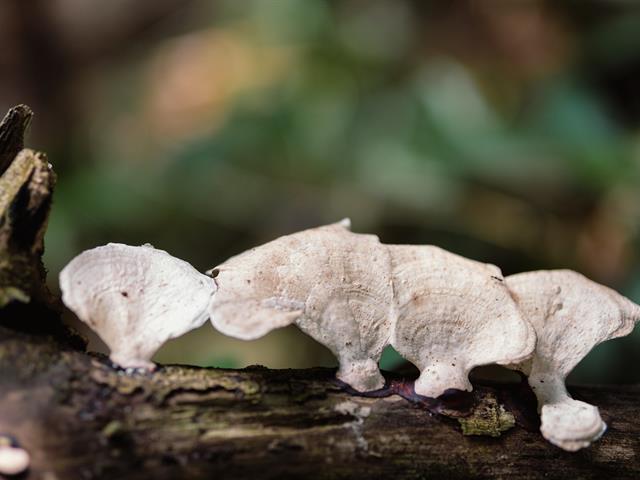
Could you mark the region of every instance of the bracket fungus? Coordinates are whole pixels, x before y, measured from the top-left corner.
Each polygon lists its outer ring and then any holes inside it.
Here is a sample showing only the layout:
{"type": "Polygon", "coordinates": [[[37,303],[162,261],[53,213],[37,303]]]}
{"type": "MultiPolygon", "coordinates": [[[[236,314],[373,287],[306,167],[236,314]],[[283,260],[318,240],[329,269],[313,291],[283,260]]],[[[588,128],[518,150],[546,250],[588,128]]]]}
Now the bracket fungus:
{"type": "Polygon", "coordinates": [[[388,342],[394,315],[393,295],[388,252],[374,235],[351,234],[348,219],[338,223],[287,235],[233,257],[211,271],[218,288],[209,309],[213,326],[226,335],[246,340],[258,338],[274,329],[295,323],[301,330],[331,350],[339,360],[338,378],[360,391],[374,390],[384,387],[384,380],[378,369],[378,361],[388,342]]]}
{"type": "Polygon", "coordinates": [[[385,245],[374,235],[353,233],[347,220],[287,235],[233,257],[203,275],[190,265],[148,245],[136,247],[113,243],[81,253],[59,274],[64,303],[107,342],[113,361],[126,368],[154,368],[150,358],[165,341],[202,325],[210,317],[213,326],[226,335],[246,340],[256,339],[279,327],[293,324],[330,349],[339,360],[338,378],[360,392],[381,389],[385,383],[377,364],[386,345],[391,345],[421,371],[414,387],[417,394],[436,399],[448,389],[471,390],[468,374],[475,366],[497,363],[525,372],[538,400],[542,434],[548,441],[570,452],[583,448],[602,435],[606,428],[596,407],[569,397],[564,381],[572,369],[599,342],[629,334],[640,319],[640,307],[621,295],[578,274],[568,270],[527,272],[504,278],[498,267],[470,260],[433,246],[385,245]]]}
{"type": "Polygon", "coordinates": [[[340,365],[337,377],[360,392],[384,387],[384,380],[379,371],[378,362],[384,348],[390,344],[421,369],[421,375],[415,386],[417,394],[436,398],[450,388],[471,390],[467,375],[474,366],[491,363],[516,363],[530,355],[535,346],[535,335],[531,327],[521,316],[497,267],[465,259],[433,246],[383,245],[375,235],[351,233],[349,220],[284,236],[234,257],[210,271],[217,285],[209,310],[213,325],[224,334],[246,340],[257,338],[276,328],[293,324],[335,353],[340,365]]]}
{"type": "Polygon", "coordinates": [[[30,456],[28,452],[19,446],[12,436],[0,435],[0,476],[13,476],[22,474],[29,468],[30,462],[30,456]]]}
{"type": "Polygon", "coordinates": [[[571,398],[565,387],[565,379],[572,370],[589,352],[596,345],[607,340],[628,335],[640,319],[640,307],[613,290],[594,282],[575,272],[567,270],[527,272],[507,277],[507,285],[513,293],[522,312],[535,328],[538,340],[532,359],[513,367],[524,372],[538,400],[538,405],[541,415],[541,432],[548,441],[568,451],[575,451],[585,447],[602,435],[606,429],[606,425],[601,418],[597,407],[571,398]]]}
{"type": "Polygon", "coordinates": [[[63,301],[81,320],[89,325],[109,347],[111,361],[125,368],[153,369],[152,356],[165,341],[183,334],[204,324],[208,318],[207,307],[215,287],[211,278],[198,272],[188,263],[149,245],[137,247],[113,243],[83,252],[73,259],[60,273],[60,283],[63,301]]]}
{"type": "Polygon", "coordinates": [[[405,358],[417,366],[421,373],[415,384],[416,393],[430,397],[439,397],[446,389],[473,390],[467,376],[474,367],[494,363],[505,365],[522,361],[530,356],[535,346],[535,331],[522,316],[505,284],[499,267],[467,259],[434,246],[415,246],[389,245],[392,267],[392,279],[395,296],[396,315],[390,344],[405,358]]]}

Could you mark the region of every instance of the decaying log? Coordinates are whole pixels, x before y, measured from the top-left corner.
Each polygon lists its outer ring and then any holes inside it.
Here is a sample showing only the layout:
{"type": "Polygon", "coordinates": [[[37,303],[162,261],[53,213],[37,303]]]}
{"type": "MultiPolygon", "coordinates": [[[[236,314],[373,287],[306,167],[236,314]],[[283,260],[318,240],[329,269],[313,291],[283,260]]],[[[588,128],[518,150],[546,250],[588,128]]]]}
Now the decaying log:
{"type": "MultiPolygon", "coordinates": [[[[351,395],[333,380],[334,369],[272,370],[261,368],[229,370],[166,366],[151,374],[126,373],[113,368],[105,357],[62,349],[53,341],[3,329],[0,333],[0,432],[14,436],[33,458],[29,478],[147,478],[164,479],[187,478],[622,478],[640,478],[640,421],[637,414],[639,387],[573,388],[573,395],[599,406],[610,431],[591,447],[576,453],[564,452],[545,441],[537,430],[531,398],[517,386],[490,387],[478,385],[471,399],[475,407],[431,413],[437,409],[394,395],[379,399],[351,395]]],[[[396,378],[397,392],[405,384],[396,378]]]]}

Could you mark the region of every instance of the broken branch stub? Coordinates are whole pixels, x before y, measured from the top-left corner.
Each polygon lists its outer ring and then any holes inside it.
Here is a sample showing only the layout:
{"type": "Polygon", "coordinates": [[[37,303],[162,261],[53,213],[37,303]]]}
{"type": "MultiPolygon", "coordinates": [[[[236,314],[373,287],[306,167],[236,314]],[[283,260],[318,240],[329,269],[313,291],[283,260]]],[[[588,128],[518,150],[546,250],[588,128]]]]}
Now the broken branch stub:
{"type": "Polygon", "coordinates": [[[17,105],[9,110],[0,124],[0,176],[4,173],[18,153],[24,148],[24,136],[34,114],[29,107],[25,105],[17,105]]]}
{"type": "Polygon", "coordinates": [[[628,335],[640,319],[640,307],[613,290],[598,284],[575,272],[567,270],[527,272],[507,277],[507,285],[513,293],[522,312],[535,328],[538,339],[534,354],[530,360],[513,367],[524,372],[529,378],[529,382],[536,395],[541,416],[541,432],[546,439],[565,450],[574,451],[587,446],[603,434],[606,427],[599,414],[597,407],[571,398],[565,387],[565,378],[593,347],[606,340],[628,335]]]}
{"type": "Polygon", "coordinates": [[[211,278],[198,272],[189,264],[172,256],[166,252],[147,245],[138,247],[111,243],[84,252],[72,260],[60,273],[60,284],[64,302],[78,317],[95,331],[109,347],[111,361],[123,367],[153,369],[152,357],[161,345],[169,339],[179,336],[202,325],[208,319],[207,306],[215,288],[211,278]]]}
{"type": "Polygon", "coordinates": [[[45,285],[45,272],[41,259],[44,249],[44,238],[56,177],[45,155],[28,149],[23,149],[23,136],[33,114],[28,107],[21,105],[11,109],[0,125],[0,309],[12,302],[33,303],[49,306],[55,303],[45,285]]]}

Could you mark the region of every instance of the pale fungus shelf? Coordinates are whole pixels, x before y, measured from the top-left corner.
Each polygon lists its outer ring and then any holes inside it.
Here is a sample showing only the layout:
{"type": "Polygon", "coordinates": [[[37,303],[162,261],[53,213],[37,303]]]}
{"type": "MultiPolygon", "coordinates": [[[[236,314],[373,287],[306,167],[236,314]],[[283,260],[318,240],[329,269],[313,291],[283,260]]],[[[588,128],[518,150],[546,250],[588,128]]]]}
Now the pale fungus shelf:
{"type": "Polygon", "coordinates": [[[211,302],[209,310],[214,327],[226,335],[242,339],[255,339],[274,329],[295,323],[301,330],[331,350],[340,362],[337,377],[357,390],[366,391],[382,388],[385,382],[379,371],[378,362],[383,350],[387,346],[393,325],[394,309],[389,253],[376,236],[350,233],[347,220],[339,223],[287,235],[234,257],[214,269],[217,291],[211,302]]]}
{"type": "Polygon", "coordinates": [[[125,368],[153,369],[152,356],[167,340],[181,335],[204,324],[208,318],[207,307],[214,290],[214,284],[211,278],[198,272],[189,264],[149,245],[137,247],[113,243],[83,252],[72,260],[60,273],[60,283],[63,301],[78,317],[95,331],[110,349],[110,357],[113,362],[125,368]]]}
{"type": "Polygon", "coordinates": [[[0,475],[5,476],[15,476],[24,473],[29,467],[31,459],[29,453],[24,449],[17,445],[15,441],[10,436],[0,435],[0,475]]]}
{"type": "Polygon", "coordinates": [[[570,271],[532,272],[504,278],[498,267],[463,258],[434,246],[384,245],[376,236],[351,232],[348,220],[287,235],[233,257],[203,275],[186,263],[150,246],[132,247],[115,243],[84,252],[70,262],[60,275],[63,301],[109,345],[112,361],[124,367],[152,368],[151,357],[165,341],[202,325],[209,317],[214,327],[228,336],[253,341],[277,328],[293,324],[333,352],[340,363],[336,377],[362,393],[385,387],[378,365],[383,349],[390,344],[421,371],[414,387],[418,395],[437,398],[449,389],[472,390],[468,375],[475,366],[497,363],[525,372],[538,399],[544,438],[570,452],[587,446],[607,429],[596,407],[570,398],[563,383],[568,373],[598,342],[629,334],[640,317],[640,307],[615,292],[570,271]]]}
{"type": "Polygon", "coordinates": [[[546,439],[565,450],[574,451],[587,446],[602,435],[607,427],[601,418],[597,407],[571,398],[565,387],[565,378],[591,349],[603,341],[628,335],[640,319],[640,307],[613,290],[598,284],[575,272],[567,270],[527,272],[507,277],[507,285],[513,293],[522,312],[535,328],[537,335],[537,346],[531,359],[515,367],[525,373],[538,401],[538,405],[541,415],[541,432],[546,439]]]}
{"type": "Polygon", "coordinates": [[[496,266],[467,259],[433,246],[414,246],[390,245],[388,249],[392,267],[392,283],[394,294],[394,319],[390,344],[405,358],[417,366],[421,373],[415,384],[416,394],[437,398],[448,389],[473,390],[467,376],[474,367],[493,363],[505,365],[521,361],[528,357],[535,347],[535,332],[529,323],[523,319],[505,284],[501,271],[496,266]]]}
{"type": "Polygon", "coordinates": [[[346,221],[281,237],[230,259],[213,270],[217,289],[210,306],[211,322],[224,334],[243,339],[255,339],[276,328],[293,324],[332,351],[341,365],[336,376],[356,390],[367,391],[381,388],[385,384],[377,365],[383,350],[389,344],[423,372],[415,385],[416,393],[435,398],[449,388],[472,390],[467,373],[476,366],[493,363],[509,364],[523,360],[534,350],[535,334],[529,323],[523,320],[498,268],[463,258],[433,246],[383,245],[376,236],[352,233],[346,221]]]}

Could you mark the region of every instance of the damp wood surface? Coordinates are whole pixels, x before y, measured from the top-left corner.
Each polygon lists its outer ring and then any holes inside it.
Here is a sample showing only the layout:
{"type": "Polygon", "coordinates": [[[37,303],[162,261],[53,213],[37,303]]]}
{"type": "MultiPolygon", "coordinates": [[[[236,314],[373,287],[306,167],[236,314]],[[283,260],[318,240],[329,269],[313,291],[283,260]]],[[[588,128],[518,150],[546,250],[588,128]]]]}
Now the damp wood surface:
{"type": "MultiPolygon", "coordinates": [[[[214,478],[505,478],[640,478],[640,420],[638,416],[639,386],[572,388],[573,395],[598,406],[610,428],[601,440],[577,453],[564,452],[545,441],[530,420],[535,417],[535,409],[519,387],[477,385],[470,406],[439,412],[395,394],[375,399],[351,394],[335,381],[333,369],[273,370],[258,367],[239,370],[208,369],[184,366],[160,366],[156,373],[128,374],[111,366],[106,357],[90,355],[46,336],[28,334],[0,327],[0,432],[12,435],[31,454],[31,468],[25,478],[137,479],[214,478]]],[[[393,377],[400,386],[404,381],[393,377]]]]}

